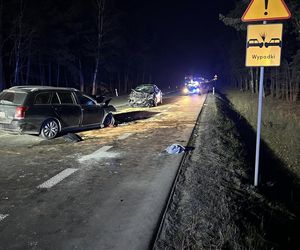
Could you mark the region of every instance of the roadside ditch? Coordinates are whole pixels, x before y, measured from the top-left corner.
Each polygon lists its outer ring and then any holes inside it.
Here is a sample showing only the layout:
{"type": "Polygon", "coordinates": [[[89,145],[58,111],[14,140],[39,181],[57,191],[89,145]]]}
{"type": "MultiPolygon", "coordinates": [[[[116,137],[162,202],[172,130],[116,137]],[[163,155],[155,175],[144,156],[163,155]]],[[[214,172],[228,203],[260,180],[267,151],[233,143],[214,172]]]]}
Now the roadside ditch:
{"type": "Polygon", "coordinates": [[[219,94],[213,95],[209,94],[204,107],[193,134],[189,147],[195,149],[187,153],[171,202],[167,210],[164,222],[157,240],[154,245],[153,249],[297,249],[300,243],[298,235],[300,228],[300,196],[299,179],[283,167],[284,163],[279,160],[263,141],[261,147],[261,173],[260,184],[258,188],[253,187],[253,175],[255,151],[255,142],[256,134],[244,118],[234,110],[225,96],[219,94]]]}

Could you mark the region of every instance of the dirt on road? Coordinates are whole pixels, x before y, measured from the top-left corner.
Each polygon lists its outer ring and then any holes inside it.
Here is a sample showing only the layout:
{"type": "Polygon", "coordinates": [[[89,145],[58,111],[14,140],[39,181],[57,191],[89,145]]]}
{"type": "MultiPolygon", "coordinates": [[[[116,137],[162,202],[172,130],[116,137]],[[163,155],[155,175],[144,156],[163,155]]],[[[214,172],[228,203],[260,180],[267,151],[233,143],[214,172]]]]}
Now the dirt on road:
{"type": "Polygon", "coordinates": [[[257,189],[253,185],[253,175],[255,151],[255,133],[245,119],[232,109],[226,98],[219,95],[208,97],[189,146],[196,148],[191,152],[189,152],[183,165],[171,202],[168,207],[164,222],[155,245],[154,249],[298,249],[300,242],[299,236],[300,228],[299,216],[300,212],[299,179],[290,172],[287,172],[281,163],[263,141],[261,151],[261,166],[260,185],[257,189]]]}

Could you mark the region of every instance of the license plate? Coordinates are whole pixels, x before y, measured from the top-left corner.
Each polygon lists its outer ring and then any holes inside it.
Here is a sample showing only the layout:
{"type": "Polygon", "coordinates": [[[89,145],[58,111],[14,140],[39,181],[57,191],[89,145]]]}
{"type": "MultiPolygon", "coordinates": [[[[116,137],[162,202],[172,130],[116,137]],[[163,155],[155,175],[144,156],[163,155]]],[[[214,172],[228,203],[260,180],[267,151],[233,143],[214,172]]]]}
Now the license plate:
{"type": "Polygon", "coordinates": [[[0,118],[5,118],[5,112],[0,112],[0,118]]]}

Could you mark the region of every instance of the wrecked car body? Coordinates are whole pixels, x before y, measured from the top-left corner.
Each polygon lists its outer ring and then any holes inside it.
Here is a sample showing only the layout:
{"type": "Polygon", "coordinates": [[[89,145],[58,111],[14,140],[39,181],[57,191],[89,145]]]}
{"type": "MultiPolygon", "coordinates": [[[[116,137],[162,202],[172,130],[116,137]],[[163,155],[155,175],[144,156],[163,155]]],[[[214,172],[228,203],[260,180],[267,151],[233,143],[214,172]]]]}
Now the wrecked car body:
{"type": "Polygon", "coordinates": [[[142,84],[133,89],[132,90],[129,96],[129,100],[128,101],[130,106],[135,107],[154,107],[162,103],[162,92],[156,85],[152,84],[142,84]]]}

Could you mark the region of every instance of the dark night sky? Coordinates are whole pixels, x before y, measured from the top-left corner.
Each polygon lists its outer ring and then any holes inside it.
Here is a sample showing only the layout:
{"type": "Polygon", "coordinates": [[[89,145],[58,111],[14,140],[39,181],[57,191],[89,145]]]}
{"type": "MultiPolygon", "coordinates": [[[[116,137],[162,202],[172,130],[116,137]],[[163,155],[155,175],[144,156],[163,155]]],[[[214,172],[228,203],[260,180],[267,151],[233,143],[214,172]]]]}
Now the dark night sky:
{"type": "Polygon", "coordinates": [[[121,8],[125,10],[130,16],[134,20],[143,26],[145,31],[151,33],[155,37],[154,41],[154,45],[151,50],[151,54],[154,62],[153,75],[154,80],[158,81],[162,81],[161,84],[180,82],[184,75],[190,73],[201,74],[209,78],[216,73],[216,66],[221,48],[226,50],[226,45],[234,35],[234,31],[219,21],[219,13],[226,14],[234,7],[234,0],[210,0],[206,1],[194,0],[160,0],[142,0],[119,0],[121,8]]]}

